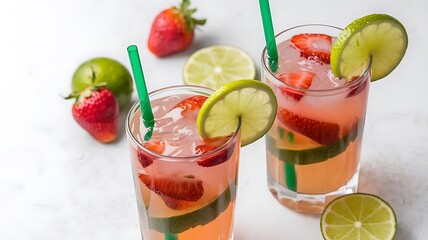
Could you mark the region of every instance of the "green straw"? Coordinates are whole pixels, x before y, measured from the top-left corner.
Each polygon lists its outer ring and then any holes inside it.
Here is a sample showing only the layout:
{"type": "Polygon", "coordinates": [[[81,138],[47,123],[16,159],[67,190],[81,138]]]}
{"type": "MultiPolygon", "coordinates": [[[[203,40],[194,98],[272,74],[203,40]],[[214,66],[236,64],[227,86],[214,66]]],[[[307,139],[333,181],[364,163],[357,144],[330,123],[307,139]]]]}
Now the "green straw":
{"type": "Polygon", "coordinates": [[[267,49],[269,65],[272,71],[272,72],[276,72],[278,65],[278,53],[276,43],[273,26],[270,8],[269,1],[267,0],[259,0],[259,2],[261,14],[263,26],[266,45],[267,49]]]}
{"type": "Polygon", "coordinates": [[[135,83],[140,103],[140,107],[142,112],[142,117],[144,125],[148,130],[144,137],[144,140],[147,141],[151,138],[154,125],[154,117],[150,103],[150,101],[143,72],[139,55],[137,46],[131,45],[127,48],[135,83]]]}
{"type": "Polygon", "coordinates": [[[167,240],[178,240],[178,236],[174,234],[165,234],[164,239],[167,240]]]}
{"type": "MultiPolygon", "coordinates": [[[[131,45],[127,48],[135,83],[140,103],[140,107],[142,112],[142,117],[144,125],[148,130],[144,137],[144,140],[147,141],[151,138],[154,125],[154,117],[150,103],[150,99],[149,98],[146,84],[143,72],[139,55],[137,46],[131,45]]],[[[176,234],[168,233],[164,233],[164,240],[178,240],[178,236],[176,234]]]]}
{"type": "MultiPolygon", "coordinates": [[[[259,0],[262,21],[266,45],[268,56],[269,65],[272,72],[276,72],[278,65],[278,53],[273,26],[270,8],[269,1],[267,0],[259,0]]],[[[286,182],[287,188],[293,191],[297,191],[297,182],[295,168],[294,164],[286,163],[285,162],[284,166],[286,182]]]]}

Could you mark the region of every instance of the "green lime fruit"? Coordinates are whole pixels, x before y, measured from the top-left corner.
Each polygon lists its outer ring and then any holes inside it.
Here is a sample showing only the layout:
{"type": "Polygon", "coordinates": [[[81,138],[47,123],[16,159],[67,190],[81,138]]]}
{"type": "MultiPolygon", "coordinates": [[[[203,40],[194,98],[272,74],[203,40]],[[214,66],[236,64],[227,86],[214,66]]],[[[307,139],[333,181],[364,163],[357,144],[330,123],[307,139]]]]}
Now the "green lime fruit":
{"type": "Polygon", "coordinates": [[[361,18],[357,19],[347,26],[340,34],[332,47],[330,63],[333,73],[340,78],[352,79],[353,77],[360,76],[367,68],[371,61],[372,81],[383,78],[393,71],[400,62],[406,51],[408,43],[408,38],[407,33],[404,27],[397,19],[385,14],[372,14],[361,18]]]}
{"type": "Polygon", "coordinates": [[[81,91],[90,86],[102,83],[106,83],[106,88],[110,90],[114,94],[118,101],[121,109],[127,106],[130,100],[133,89],[133,85],[132,78],[127,68],[117,61],[109,58],[100,57],[91,59],[81,64],[74,73],[71,86],[73,91],[81,91]]]}
{"type": "Polygon", "coordinates": [[[377,196],[364,193],[355,193],[340,197],[334,200],[325,208],[320,220],[321,229],[324,239],[328,240],[351,239],[359,240],[368,239],[374,239],[391,240],[394,238],[396,231],[396,217],[394,212],[390,205],[377,196]]]}
{"type": "Polygon", "coordinates": [[[183,79],[185,84],[204,86],[209,88],[216,89],[229,82],[240,79],[254,79],[256,74],[255,65],[251,58],[247,53],[240,49],[235,47],[220,45],[203,48],[197,51],[191,55],[185,64],[183,70],[183,79]]]}
{"type": "Polygon", "coordinates": [[[241,146],[245,146],[255,141],[265,135],[271,127],[275,118],[277,110],[277,100],[271,88],[265,84],[255,80],[237,80],[228,83],[216,90],[204,103],[201,108],[197,118],[197,125],[199,134],[202,138],[207,139],[218,137],[227,136],[235,131],[240,123],[241,125],[241,146]]]}

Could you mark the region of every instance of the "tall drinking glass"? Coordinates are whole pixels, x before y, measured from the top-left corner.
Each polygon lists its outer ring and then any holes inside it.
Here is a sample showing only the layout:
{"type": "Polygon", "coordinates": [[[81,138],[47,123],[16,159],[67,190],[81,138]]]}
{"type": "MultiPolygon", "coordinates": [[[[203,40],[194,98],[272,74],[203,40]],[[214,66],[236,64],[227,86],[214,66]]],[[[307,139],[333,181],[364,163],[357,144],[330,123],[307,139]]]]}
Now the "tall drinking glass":
{"type": "Polygon", "coordinates": [[[361,75],[349,80],[340,79],[334,76],[329,65],[330,49],[341,29],[332,26],[322,25],[303,25],[288,29],[275,36],[279,55],[277,63],[277,69],[274,73],[270,68],[266,47],[262,54],[262,81],[269,85],[274,91],[278,100],[278,111],[276,120],[266,137],[266,150],[268,185],[270,191],[281,204],[298,212],[311,213],[321,213],[328,202],[341,195],[356,192],[358,187],[359,165],[362,140],[369,86],[371,80],[370,65],[361,75]],[[302,46],[302,38],[304,44],[308,44],[309,50],[302,46]]]}
{"type": "Polygon", "coordinates": [[[155,125],[151,139],[147,141],[142,141],[146,132],[141,121],[141,112],[139,102],[135,103],[128,114],[126,122],[126,130],[130,149],[133,175],[140,221],[141,232],[144,240],[165,240],[169,239],[192,240],[208,240],[233,239],[233,223],[240,144],[240,126],[233,135],[222,138],[203,140],[197,134],[196,119],[201,103],[213,92],[211,89],[194,86],[173,86],[152,92],[149,96],[155,119],[155,125]]]}

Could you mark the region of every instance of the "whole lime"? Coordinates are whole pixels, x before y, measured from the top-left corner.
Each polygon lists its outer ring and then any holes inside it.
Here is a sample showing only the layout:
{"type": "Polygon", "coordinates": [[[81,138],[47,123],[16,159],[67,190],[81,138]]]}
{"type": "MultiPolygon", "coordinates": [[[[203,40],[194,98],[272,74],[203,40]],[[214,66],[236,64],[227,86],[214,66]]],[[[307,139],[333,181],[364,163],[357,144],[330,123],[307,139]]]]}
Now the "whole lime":
{"type": "Polygon", "coordinates": [[[74,73],[71,86],[73,91],[81,91],[89,86],[102,83],[106,83],[106,88],[110,90],[114,94],[118,101],[121,109],[129,103],[133,89],[133,85],[132,78],[127,68],[117,61],[109,58],[100,57],[91,59],[81,64],[74,73]]]}

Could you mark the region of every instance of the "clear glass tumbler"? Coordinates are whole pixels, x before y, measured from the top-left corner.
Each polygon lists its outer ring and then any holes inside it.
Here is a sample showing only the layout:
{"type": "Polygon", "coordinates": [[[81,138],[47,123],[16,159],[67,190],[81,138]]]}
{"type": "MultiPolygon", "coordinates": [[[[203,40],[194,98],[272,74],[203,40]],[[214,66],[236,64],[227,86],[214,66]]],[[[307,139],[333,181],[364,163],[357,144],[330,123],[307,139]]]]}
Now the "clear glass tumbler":
{"type": "MultiPolygon", "coordinates": [[[[266,137],[266,150],[268,185],[270,191],[281,204],[298,212],[311,213],[321,213],[326,205],[336,197],[357,191],[358,183],[360,155],[369,86],[371,80],[370,66],[360,75],[349,81],[335,78],[333,86],[328,87],[317,85],[315,78],[322,74],[317,70],[318,66],[327,70],[327,75],[331,74],[329,63],[323,63],[312,57],[305,56],[301,53],[294,54],[286,48],[293,45],[289,40],[295,35],[307,33],[325,34],[332,37],[332,43],[340,32],[341,28],[325,25],[303,25],[288,29],[278,34],[275,38],[279,55],[277,68],[275,72],[271,70],[266,48],[262,52],[261,60],[262,64],[262,81],[270,86],[274,91],[278,100],[278,113],[274,124],[266,137]],[[286,75],[293,72],[309,72],[313,78],[312,86],[307,89],[297,87],[284,80],[286,75]]],[[[321,47],[313,43],[314,48],[321,47]]]]}
{"type": "MultiPolygon", "coordinates": [[[[142,140],[142,134],[140,130],[141,112],[138,101],[131,108],[126,121],[126,131],[129,144],[134,182],[140,221],[141,232],[144,240],[164,240],[168,239],[193,240],[228,240],[233,239],[233,225],[240,145],[240,127],[217,148],[209,150],[201,155],[190,154],[186,156],[166,155],[159,154],[153,144],[148,144],[142,140]]],[[[195,129],[197,119],[194,115],[178,117],[170,123],[166,123],[158,118],[159,111],[169,112],[170,116],[180,101],[189,97],[197,95],[208,96],[213,92],[211,89],[194,86],[172,86],[152,92],[149,95],[155,118],[155,128],[152,138],[157,143],[161,141],[168,146],[179,145],[176,152],[183,146],[197,144],[182,137],[183,132],[187,132],[191,129],[195,129]],[[172,132],[155,131],[161,124],[172,132]]]]}

